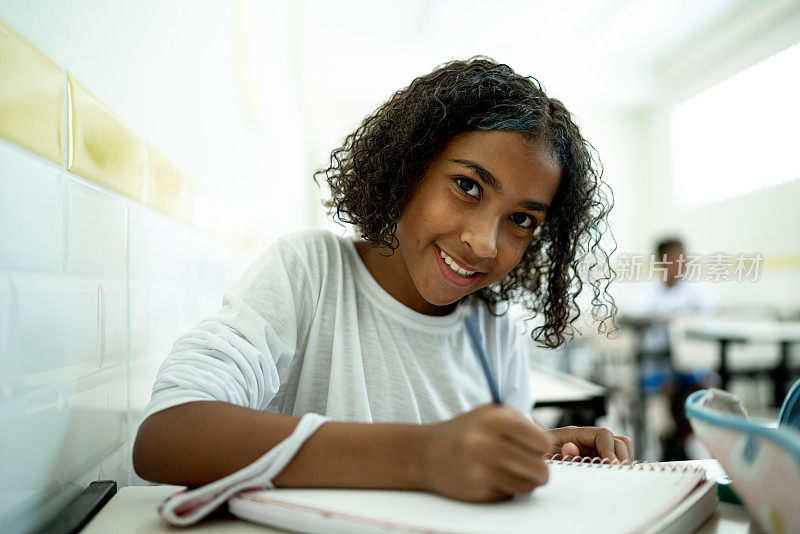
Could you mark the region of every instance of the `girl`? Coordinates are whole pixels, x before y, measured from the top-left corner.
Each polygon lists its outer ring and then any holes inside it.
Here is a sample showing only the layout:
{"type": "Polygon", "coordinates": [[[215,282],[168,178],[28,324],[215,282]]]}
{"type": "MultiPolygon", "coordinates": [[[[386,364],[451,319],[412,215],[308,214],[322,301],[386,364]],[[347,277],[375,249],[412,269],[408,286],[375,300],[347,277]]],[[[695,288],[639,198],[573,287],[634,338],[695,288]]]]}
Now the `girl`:
{"type": "MultiPolygon", "coordinates": [[[[422,489],[469,501],[496,500],[532,490],[548,480],[543,455],[549,452],[632,460],[632,442],[605,429],[570,427],[544,431],[526,416],[532,405],[524,340],[501,305],[513,299],[544,320],[531,336],[549,348],[562,344],[578,314],[574,301],[582,283],[576,274],[578,263],[586,252],[608,258],[598,244],[610,206],[587,144],[561,102],[548,98],[535,80],[517,75],[510,67],[482,58],[447,63],[401,90],[369,117],[332,154],[329,168],[319,172],[332,189],[328,205],[339,220],[355,225],[362,239],[355,240],[316,230],[289,235],[272,246],[224,296],[223,307],[180,338],[160,370],[134,449],[134,467],[141,477],[158,482],[197,486],[219,479],[288,444],[293,431],[302,435],[271,482],[278,486],[351,487],[422,489]],[[474,314],[506,403],[495,406],[461,318],[466,313],[474,314]],[[320,413],[328,422],[302,427],[297,418],[320,413]]],[[[594,284],[593,316],[606,322],[617,310],[605,292],[609,276],[594,284]]]]}

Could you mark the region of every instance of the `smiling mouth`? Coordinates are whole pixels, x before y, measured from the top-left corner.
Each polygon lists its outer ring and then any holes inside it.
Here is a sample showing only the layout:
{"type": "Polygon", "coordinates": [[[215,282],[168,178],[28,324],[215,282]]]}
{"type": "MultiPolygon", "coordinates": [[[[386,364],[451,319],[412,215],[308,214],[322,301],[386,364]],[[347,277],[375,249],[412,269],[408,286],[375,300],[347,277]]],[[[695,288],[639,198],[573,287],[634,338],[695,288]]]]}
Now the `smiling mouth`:
{"type": "Polygon", "coordinates": [[[460,276],[468,278],[472,277],[479,273],[478,271],[471,271],[463,268],[458,265],[456,261],[439,248],[438,251],[440,256],[444,262],[452,271],[460,276]]]}

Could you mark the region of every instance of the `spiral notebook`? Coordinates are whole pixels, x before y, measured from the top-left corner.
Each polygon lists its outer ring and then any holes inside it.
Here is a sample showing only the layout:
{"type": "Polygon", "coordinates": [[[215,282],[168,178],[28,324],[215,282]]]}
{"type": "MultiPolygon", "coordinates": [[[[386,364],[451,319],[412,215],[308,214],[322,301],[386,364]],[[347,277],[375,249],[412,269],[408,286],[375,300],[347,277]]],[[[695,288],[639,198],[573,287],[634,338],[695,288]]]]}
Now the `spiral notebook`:
{"type": "Polygon", "coordinates": [[[467,534],[542,532],[642,533],[692,533],[713,514],[717,504],[716,484],[705,480],[705,472],[699,467],[677,467],[673,464],[600,464],[578,459],[549,460],[549,482],[528,495],[520,495],[509,501],[477,504],[460,502],[424,492],[385,490],[305,489],[277,489],[239,493],[227,502],[230,512],[242,519],[294,532],[311,533],[319,532],[356,534],[397,532],[467,534]]]}

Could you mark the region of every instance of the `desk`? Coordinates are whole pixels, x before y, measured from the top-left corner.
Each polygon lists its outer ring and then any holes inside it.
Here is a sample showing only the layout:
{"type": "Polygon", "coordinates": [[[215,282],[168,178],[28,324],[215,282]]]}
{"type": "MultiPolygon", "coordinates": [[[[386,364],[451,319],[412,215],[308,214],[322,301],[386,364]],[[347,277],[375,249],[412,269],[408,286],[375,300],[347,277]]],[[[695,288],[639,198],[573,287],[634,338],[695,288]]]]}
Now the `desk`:
{"type": "MultiPolygon", "coordinates": [[[[185,533],[263,534],[281,532],[276,530],[238,520],[229,515],[221,513],[194,526],[184,529],[177,529],[167,526],[156,513],[158,506],[167,496],[183,488],[172,486],[132,486],[122,488],[85,528],[81,534],[135,534],[154,533],[173,534],[179,531],[185,533]]],[[[742,534],[759,532],[751,527],[749,517],[743,507],[721,502],[716,512],[699,530],[699,534],[742,534]]],[[[704,466],[711,476],[723,472],[715,459],[686,462],[674,462],[678,464],[699,464],[704,466]]]]}
{"type": "Polygon", "coordinates": [[[585,408],[592,410],[599,417],[605,414],[606,388],[570,375],[552,370],[539,365],[533,364],[530,371],[530,385],[536,402],[534,407],[585,408]]]}
{"type": "Polygon", "coordinates": [[[731,343],[776,343],[780,345],[780,359],[778,364],[772,372],[775,386],[774,393],[775,406],[780,406],[788,391],[789,369],[788,354],[791,343],[800,343],[800,321],[766,321],[762,320],[752,321],[725,319],[707,319],[688,326],[686,336],[696,339],[714,341],[719,343],[719,366],[718,370],[721,380],[721,388],[726,389],[731,372],[729,368],[728,355],[728,348],[731,343]]]}
{"type": "Polygon", "coordinates": [[[637,380],[633,405],[634,437],[635,446],[643,448],[646,438],[645,397],[642,372],[645,359],[648,355],[663,358],[669,361],[670,370],[672,368],[671,353],[668,347],[666,353],[656,354],[650,354],[645,350],[644,339],[644,332],[650,328],[656,326],[667,328],[671,319],[669,317],[653,315],[647,316],[639,316],[623,315],[617,321],[619,326],[633,330],[635,339],[634,358],[637,380]]]}
{"type": "MultiPolygon", "coordinates": [[[[631,329],[634,333],[635,339],[635,347],[634,352],[637,365],[641,365],[647,353],[644,346],[643,339],[643,333],[650,328],[656,326],[667,328],[671,322],[672,318],[668,316],[655,315],[645,316],[639,316],[623,315],[617,321],[618,325],[623,328],[631,329]]],[[[657,356],[669,356],[669,352],[662,354],[657,354],[657,356]]]]}

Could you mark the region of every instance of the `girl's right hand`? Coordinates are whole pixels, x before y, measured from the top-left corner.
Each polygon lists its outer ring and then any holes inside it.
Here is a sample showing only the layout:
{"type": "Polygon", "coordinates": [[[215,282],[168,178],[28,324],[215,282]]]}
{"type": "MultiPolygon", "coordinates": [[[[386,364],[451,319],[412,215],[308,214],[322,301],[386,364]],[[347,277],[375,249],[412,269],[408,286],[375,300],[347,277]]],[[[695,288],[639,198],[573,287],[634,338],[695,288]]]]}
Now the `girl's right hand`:
{"type": "Polygon", "coordinates": [[[548,433],[512,407],[505,405],[488,404],[447,421],[426,426],[427,446],[423,461],[426,489],[455,499],[474,502],[491,501],[509,498],[518,493],[528,493],[548,481],[548,470],[542,456],[552,447],[552,440],[548,433]]]}

